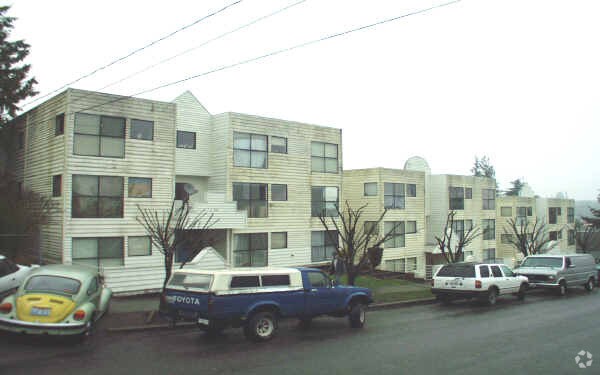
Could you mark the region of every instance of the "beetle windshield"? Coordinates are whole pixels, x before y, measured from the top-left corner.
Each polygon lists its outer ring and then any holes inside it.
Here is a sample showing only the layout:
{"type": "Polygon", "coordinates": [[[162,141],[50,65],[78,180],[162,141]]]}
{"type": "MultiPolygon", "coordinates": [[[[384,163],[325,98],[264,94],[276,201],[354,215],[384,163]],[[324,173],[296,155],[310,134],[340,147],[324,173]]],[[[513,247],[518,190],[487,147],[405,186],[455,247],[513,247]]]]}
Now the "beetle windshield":
{"type": "Polygon", "coordinates": [[[58,276],[40,275],[30,277],[25,287],[25,291],[39,291],[63,294],[73,295],[77,294],[81,286],[81,282],[75,279],[58,276]]]}
{"type": "Polygon", "coordinates": [[[176,273],[172,277],[167,286],[176,287],[182,287],[188,289],[188,288],[204,290],[208,290],[212,281],[212,275],[201,274],[176,273]]]}
{"type": "Polygon", "coordinates": [[[559,257],[530,257],[525,259],[521,265],[521,267],[549,267],[560,268],[562,267],[563,259],[559,257]]]}

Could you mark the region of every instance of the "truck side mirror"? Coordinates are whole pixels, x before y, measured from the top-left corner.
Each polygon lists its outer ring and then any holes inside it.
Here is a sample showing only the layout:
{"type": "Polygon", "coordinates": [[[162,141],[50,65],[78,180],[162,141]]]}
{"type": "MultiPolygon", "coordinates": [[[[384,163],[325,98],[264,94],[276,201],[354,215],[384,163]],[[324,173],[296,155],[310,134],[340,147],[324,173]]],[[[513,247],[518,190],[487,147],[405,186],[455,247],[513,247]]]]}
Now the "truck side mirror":
{"type": "Polygon", "coordinates": [[[330,279],[330,287],[332,287],[332,288],[336,286],[337,285],[336,281],[332,279],[331,281],[330,279]]]}

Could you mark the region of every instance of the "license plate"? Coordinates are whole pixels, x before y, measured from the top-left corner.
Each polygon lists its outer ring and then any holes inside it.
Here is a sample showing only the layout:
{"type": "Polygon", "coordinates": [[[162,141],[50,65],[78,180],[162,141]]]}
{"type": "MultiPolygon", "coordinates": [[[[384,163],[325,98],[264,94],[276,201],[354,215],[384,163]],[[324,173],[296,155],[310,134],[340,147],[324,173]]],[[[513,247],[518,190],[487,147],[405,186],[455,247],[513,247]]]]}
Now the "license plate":
{"type": "Polygon", "coordinates": [[[40,308],[32,307],[30,313],[30,315],[35,316],[49,316],[50,314],[51,309],[47,308],[40,308]]]}
{"type": "Polygon", "coordinates": [[[199,317],[197,321],[199,324],[208,325],[209,325],[209,320],[200,318],[199,317]]]}
{"type": "Polygon", "coordinates": [[[451,280],[453,281],[449,281],[448,284],[450,287],[455,288],[459,285],[459,281],[457,280],[451,280]]]}

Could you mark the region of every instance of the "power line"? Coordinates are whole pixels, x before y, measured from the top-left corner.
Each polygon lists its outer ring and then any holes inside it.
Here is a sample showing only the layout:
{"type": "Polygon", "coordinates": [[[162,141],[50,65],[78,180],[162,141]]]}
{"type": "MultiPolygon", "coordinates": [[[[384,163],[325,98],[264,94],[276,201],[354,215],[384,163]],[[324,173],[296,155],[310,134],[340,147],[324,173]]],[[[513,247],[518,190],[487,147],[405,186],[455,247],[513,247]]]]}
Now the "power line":
{"type": "Polygon", "coordinates": [[[203,21],[228,9],[229,8],[242,2],[244,0],[238,0],[227,5],[220,9],[198,19],[193,22],[178,29],[160,38],[153,41],[148,44],[133,51],[122,57],[116,59],[111,62],[96,69],[46,94],[38,97],[22,106],[27,106],[66,88],[71,85],[91,76],[98,72],[118,63],[144,50],[153,46],[158,43],[167,39],[203,21]]]}
{"type": "Polygon", "coordinates": [[[84,108],[80,111],[90,110],[122,100],[130,98],[182,83],[194,79],[214,73],[250,63],[270,57],[331,39],[378,26],[387,23],[399,20],[410,16],[428,12],[432,10],[455,4],[462,0],[451,1],[401,15],[352,29],[328,35],[320,38],[305,42],[289,47],[273,51],[269,53],[220,67],[201,73],[190,76],[179,80],[164,84],[129,95],[120,97],[100,104],[84,108]]]}
{"type": "Polygon", "coordinates": [[[268,14],[255,19],[245,24],[210,39],[194,47],[185,50],[162,60],[154,64],[148,66],[125,77],[111,83],[96,90],[97,92],[113,86],[150,70],[158,66],[168,62],[174,59],[196,50],[213,42],[250,26],[271,17],[300,4],[305,2],[307,0],[301,0],[286,6],[268,14]]]}

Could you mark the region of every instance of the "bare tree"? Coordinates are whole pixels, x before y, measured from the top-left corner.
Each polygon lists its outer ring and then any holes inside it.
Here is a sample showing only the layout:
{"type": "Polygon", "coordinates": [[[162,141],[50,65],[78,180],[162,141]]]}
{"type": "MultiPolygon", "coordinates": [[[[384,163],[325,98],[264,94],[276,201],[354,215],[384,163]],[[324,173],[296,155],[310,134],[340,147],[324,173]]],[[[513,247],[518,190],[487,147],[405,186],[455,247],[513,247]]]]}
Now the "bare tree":
{"type": "Polygon", "coordinates": [[[180,264],[180,269],[188,262],[203,248],[208,244],[207,240],[206,231],[218,221],[214,219],[214,214],[210,213],[206,210],[200,210],[198,214],[194,215],[191,214],[191,207],[188,201],[185,201],[177,208],[175,199],[171,205],[170,210],[164,210],[160,211],[150,208],[143,208],[138,205],[139,216],[135,218],[144,228],[150,237],[152,242],[164,256],[164,262],[165,278],[163,284],[163,293],[172,272],[174,258],[178,246],[185,243],[194,250],[186,260],[180,264]]]}
{"type": "Polygon", "coordinates": [[[333,242],[338,243],[337,238],[333,238],[332,231],[336,231],[341,243],[336,250],[337,254],[343,262],[348,276],[348,285],[354,285],[356,278],[364,267],[367,265],[369,258],[369,249],[380,247],[386,241],[394,237],[398,225],[396,225],[381,237],[379,233],[379,226],[388,210],[386,208],[376,220],[370,222],[373,225],[365,226],[365,222],[362,217],[367,205],[366,204],[354,210],[346,200],[345,205],[345,210],[342,212],[336,204],[336,209],[337,217],[320,215],[319,218],[328,235],[333,242]]]}
{"type": "Polygon", "coordinates": [[[594,237],[597,232],[593,225],[585,225],[581,220],[577,219],[574,226],[575,236],[577,246],[577,250],[580,250],[584,253],[588,253],[592,248],[594,237]]]}
{"type": "Polygon", "coordinates": [[[455,219],[456,211],[452,210],[448,214],[444,229],[442,236],[435,236],[435,238],[439,248],[447,263],[455,263],[461,261],[463,257],[463,249],[481,234],[480,228],[476,226],[472,226],[465,231],[463,226],[463,231],[457,233],[455,230],[456,226],[455,225],[456,221],[455,219]],[[454,232],[457,236],[457,238],[453,240],[454,232]]]}
{"type": "Polygon", "coordinates": [[[552,249],[557,244],[552,242],[548,234],[546,224],[536,218],[532,226],[529,220],[522,220],[518,223],[515,219],[511,218],[507,220],[508,228],[504,227],[504,234],[509,236],[508,239],[509,243],[525,256],[538,254],[545,250],[547,251],[552,249]]]}

